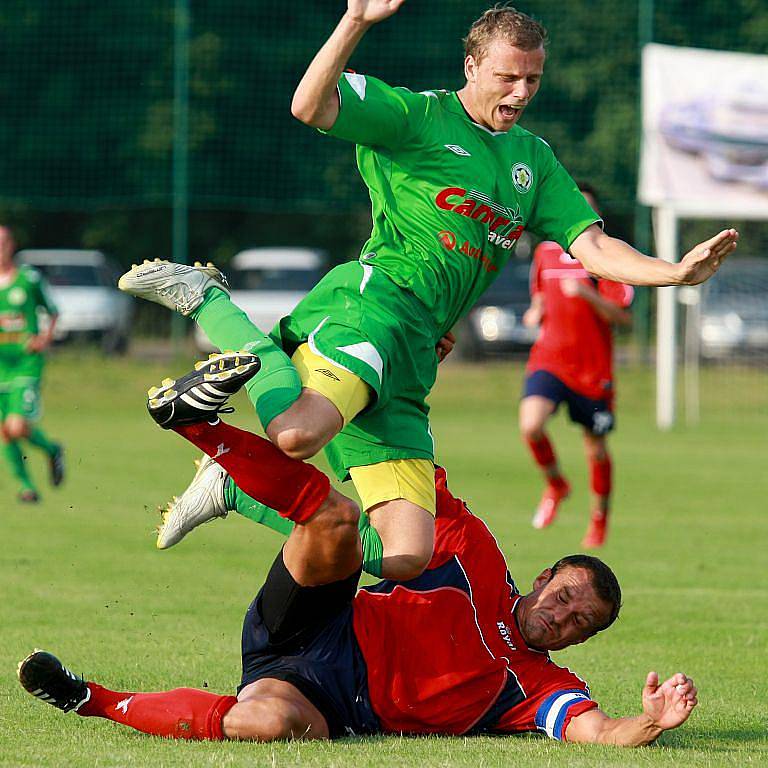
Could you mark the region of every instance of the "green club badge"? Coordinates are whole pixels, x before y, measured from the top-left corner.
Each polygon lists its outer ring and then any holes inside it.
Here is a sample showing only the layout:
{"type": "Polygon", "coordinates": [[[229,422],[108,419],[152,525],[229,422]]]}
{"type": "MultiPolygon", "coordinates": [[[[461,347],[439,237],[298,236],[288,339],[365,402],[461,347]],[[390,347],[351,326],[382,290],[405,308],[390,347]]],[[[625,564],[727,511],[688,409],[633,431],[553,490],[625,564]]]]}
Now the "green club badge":
{"type": "Polygon", "coordinates": [[[511,172],[513,183],[518,192],[525,194],[530,190],[533,182],[533,174],[529,166],[523,163],[517,163],[512,168],[511,172]]]}

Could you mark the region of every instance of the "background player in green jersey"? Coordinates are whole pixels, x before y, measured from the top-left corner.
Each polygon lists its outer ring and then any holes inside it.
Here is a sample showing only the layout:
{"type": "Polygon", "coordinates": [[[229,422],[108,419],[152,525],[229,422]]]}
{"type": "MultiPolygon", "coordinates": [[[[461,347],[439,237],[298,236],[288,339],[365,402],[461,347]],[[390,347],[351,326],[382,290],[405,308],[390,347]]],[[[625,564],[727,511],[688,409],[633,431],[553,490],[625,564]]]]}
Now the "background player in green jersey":
{"type": "Polygon", "coordinates": [[[51,441],[37,424],[40,411],[40,384],[44,361],[42,352],[50,345],[58,312],[48,293],[47,287],[39,272],[28,266],[17,267],[14,263],[15,243],[11,229],[0,225],[0,411],[5,458],[13,475],[20,485],[19,500],[23,502],[36,502],[39,498],[37,490],[29,474],[20,445],[22,438],[44,452],[48,458],[52,485],[59,485],[63,479],[63,450],[60,444],[51,441]],[[37,312],[40,307],[49,315],[50,323],[46,332],[39,333],[37,312]]]}
{"type": "MultiPolygon", "coordinates": [[[[298,119],[329,134],[357,144],[358,166],[372,198],[373,231],[358,261],[335,268],[268,336],[257,330],[229,300],[217,269],[160,263],[139,265],[121,278],[122,289],[193,316],[217,347],[255,352],[262,359],[262,372],[246,386],[269,438],[290,457],[304,459],[324,448],[339,477],[351,476],[373,526],[362,542],[387,578],[406,579],[419,575],[431,558],[434,533],[433,447],[425,402],[436,376],[436,345],[504,267],[524,229],[560,244],[596,276],[641,285],[696,284],[710,277],[736,245],[737,231],[728,229],[690,251],[678,265],[649,258],[602,232],[600,221],[545,142],[516,125],[539,87],[545,62],[546,32],[538,22],[511,8],[491,9],[473,24],[465,43],[465,86],[457,92],[437,91],[414,93],[367,76],[343,73],[350,56],[370,27],[396,13],[403,0],[348,0],[347,12],[309,66],[293,97],[292,112],[298,119]]],[[[150,408],[164,406],[162,388],[150,408]]]]}

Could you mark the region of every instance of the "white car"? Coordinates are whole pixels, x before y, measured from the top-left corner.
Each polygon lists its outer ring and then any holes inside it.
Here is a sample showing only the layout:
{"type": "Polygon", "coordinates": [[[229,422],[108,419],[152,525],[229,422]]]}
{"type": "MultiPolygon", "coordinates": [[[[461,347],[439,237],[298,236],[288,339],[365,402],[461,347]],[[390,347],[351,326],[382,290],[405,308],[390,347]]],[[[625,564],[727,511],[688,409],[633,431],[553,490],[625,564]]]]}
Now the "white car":
{"type": "MultiPolygon", "coordinates": [[[[282,317],[289,314],[298,303],[324,275],[326,270],[326,258],[324,252],[316,249],[293,247],[261,247],[242,251],[235,255],[225,271],[231,287],[231,298],[248,316],[257,327],[267,334],[282,317]]],[[[200,327],[196,327],[195,340],[201,351],[210,352],[216,349],[200,327]]]]}
{"type": "Polygon", "coordinates": [[[133,312],[133,298],[117,290],[116,281],[121,271],[117,264],[100,251],[59,249],[42,250],[26,249],[17,254],[17,263],[30,265],[40,271],[50,286],[50,293],[60,312],[54,335],[55,341],[84,338],[98,340],[105,352],[122,353],[127,349],[133,312]]]}

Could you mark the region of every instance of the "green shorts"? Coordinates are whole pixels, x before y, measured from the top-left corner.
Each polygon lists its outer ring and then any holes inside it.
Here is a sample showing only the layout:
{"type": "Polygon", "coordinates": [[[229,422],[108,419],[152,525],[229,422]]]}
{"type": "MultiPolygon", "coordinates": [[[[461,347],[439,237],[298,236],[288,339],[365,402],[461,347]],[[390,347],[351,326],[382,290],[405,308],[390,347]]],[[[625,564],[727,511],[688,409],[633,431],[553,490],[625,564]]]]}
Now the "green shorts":
{"type": "Polygon", "coordinates": [[[297,306],[291,314],[280,321],[270,335],[290,356],[300,344],[308,343],[312,351],[357,375],[369,385],[373,393],[370,405],[348,423],[325,450],[333,469],[341,479],[347,479],[349,467],[364,466],[392,459],[421,458],[433,460],[434,447],[428,419],[429,408],[425,401],[436,379],[438,359],[435,347],[438,340],[438,331],[426,307],[412,294],[398,286],[371,264],[351,262],[332,269],[297,306]]]}
{"type": "Polygon", "coordinates": [[[42,371],[42,357],[35,355],[28,355],[16,361],[0,360],[0,416],[3,420],[10,415],[18,415],[28,421],[33,421],[39,418],[41,409],[40,386],[42,371]]]}

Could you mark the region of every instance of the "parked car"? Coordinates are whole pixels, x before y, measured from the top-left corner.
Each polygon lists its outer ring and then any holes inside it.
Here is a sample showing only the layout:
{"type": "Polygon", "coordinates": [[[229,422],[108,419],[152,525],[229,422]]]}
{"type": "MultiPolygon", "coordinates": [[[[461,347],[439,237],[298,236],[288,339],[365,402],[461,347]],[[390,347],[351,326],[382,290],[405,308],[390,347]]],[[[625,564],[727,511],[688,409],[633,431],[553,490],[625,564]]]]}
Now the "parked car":
{"type": "Polygon", "coordinates": [[[537,338],[538,328],[529,328],[523,325],[522,316],[530,304],[529,282],[530,262],[512,260],[505,266],[496,280],[482,296],[459,328],[457,351],[463,358],[478,359],[497,354],[510,353],[525,354],[537,338]]]}
{"type": "MultiPolygon", "coordinates": [[[[232,299],[260,329],[266,332],[272,329],[278,320],[291,312],[296,305],[323,276],[327,267],[326,257],[323,251],[309,248],[289,247],[260,247],[242,251],[235,255],[225,271],[231,287],[232,299]]],[[[195,340],[200,350],[209,352],[215,349],[201,328],[196,327],[195,340]]]]}
{"type": "Polygon", "coordinates": [[[737,356],[752,357],[757,352],[763,360],[768,352],[768,258],[744,257],[733,257],[728,259],[721,270],[702,287],[700,325],[701,356],[706,359],[715,359],[737,356]]]}
{"type": "Polygon", "coordinates": [[[97,340],[105,351],[111,353],[123,353],[127,348],[133,310],[133,298],[117,290],[116,283],[121,271],[120,267],[100,251],[60,249],[39,250],[27,249],[19,252],[17,258],[18,264],[27,264],[38,269],[49,283],[52,297],[58,307],[60,314],[54,333],[54,342],[83,338],[97,340]]]}

